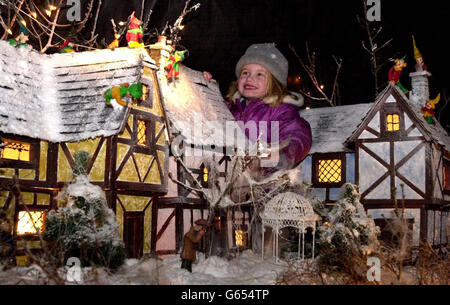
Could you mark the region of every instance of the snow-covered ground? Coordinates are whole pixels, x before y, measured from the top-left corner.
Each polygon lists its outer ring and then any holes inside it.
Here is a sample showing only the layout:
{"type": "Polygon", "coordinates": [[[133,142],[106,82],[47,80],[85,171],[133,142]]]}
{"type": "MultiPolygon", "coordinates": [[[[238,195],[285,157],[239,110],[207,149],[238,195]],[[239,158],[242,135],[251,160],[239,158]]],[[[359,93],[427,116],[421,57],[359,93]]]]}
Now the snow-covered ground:
{"type": "MultiPolygon", "coordinates": [[[[262,261],[261,257],[250,251],[245,251],[232,260],[215,256],[205,257],[202,253],[198,254],[197,262],[192,265],[192,273],[180,267],[181,261],[178,255],[170,256],[164,259],[146,258],[140,260],[134,259],[127,259],[124,265],[116,273],[110,273],[102,268],[82,268],[81,284],[144,285],[142,284],[161,285],[271,285],[275,284],[279,275],[288,268],[286,263],[275,264],[270,258],[262,261]]],[[[14,267],[0,272],[0,284],[44,284],[48,282],[44,273],[36,264],[28,267],[14,267]]],[[[63,267],[60,271],[62,278],[67,278],[66,271],[63,267]]]]}

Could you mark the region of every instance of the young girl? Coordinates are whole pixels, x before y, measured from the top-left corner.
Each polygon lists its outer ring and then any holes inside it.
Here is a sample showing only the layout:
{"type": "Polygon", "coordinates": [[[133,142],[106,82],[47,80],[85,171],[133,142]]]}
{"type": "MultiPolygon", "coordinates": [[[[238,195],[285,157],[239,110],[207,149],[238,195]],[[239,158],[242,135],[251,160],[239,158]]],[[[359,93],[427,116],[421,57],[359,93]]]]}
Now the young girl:
{"type": "MultiPolygon", "coordinates": [[[[227,106],[237,121],[241,121],[245,124],[250,121],[255,121],[258,131],[252,134],[247,128],[245,131],[247,136],[253,142],[257,140],[254,136],[260,134],[259,127],[261,122],[267,122],[267,142],[271,143],[271,122],[279,122],[279,162],[276,166],[269,168],[260,168],[258,163],[256,167],[261,179],[280,169],[290,169],[294,167],[308,155],[311,145],[311,131],[309,123],[299,116],[299,110],[303,103],[303,96],[290,92],[286,88],[288,73],[288,63],[286,59],[273,43],[251,45],[237,63],[235,70],[237,81],[233,83],[227,96],[227,106]]],[[[206,72],[204,76],[207,80],[211,79],[211,75],[206,72]]]]}

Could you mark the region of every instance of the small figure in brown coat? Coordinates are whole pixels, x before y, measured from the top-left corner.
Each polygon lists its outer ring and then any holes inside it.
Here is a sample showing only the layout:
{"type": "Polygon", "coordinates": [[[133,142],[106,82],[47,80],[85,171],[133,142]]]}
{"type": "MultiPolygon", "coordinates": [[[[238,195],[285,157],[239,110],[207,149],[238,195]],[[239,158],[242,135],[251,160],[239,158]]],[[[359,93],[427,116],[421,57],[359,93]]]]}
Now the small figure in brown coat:
{"type": "Polygon", "coordinates": [[[190,272],[192,272],[192,264],[196,259],[196,252],[201,240],[205,233],[205,230],[207,226],[207,221],[203,219],[198,219],[200,220],[195,221],[195,226],[192,226],[188,232],[184,236],[184,241],[183,248],[181,254],[182,263],[181,268],[187,269],[190,272]]]}

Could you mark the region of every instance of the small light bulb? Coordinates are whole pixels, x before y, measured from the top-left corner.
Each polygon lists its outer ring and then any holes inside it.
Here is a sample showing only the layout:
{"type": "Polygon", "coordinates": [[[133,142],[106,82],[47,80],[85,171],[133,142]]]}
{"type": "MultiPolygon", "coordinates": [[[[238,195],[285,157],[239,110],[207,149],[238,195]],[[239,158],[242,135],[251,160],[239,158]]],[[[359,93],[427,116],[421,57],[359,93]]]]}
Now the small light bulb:
{"type": "Polygon", "coordinates": [[[50,18],[51,14],[51,10],[47,10],[49,9],[45,10],[46,13],[50,18]]]}
{"type": "Polygon", "coordinates": [[[11,36],[12,34],[12,33],[11,29],[7,29],[7,31],[11,36]]]}
{"type": "Polygon", "coordinates": [[[119,22],[119,26],[124,26],[125,24],[125,22],[121,21],[119,22]]]}
{"type": "Polygon", "coordinates": [[[324,89],[324,85],[322,85],[324,84],[320,85],[320,89],[324,89]]]}
{"type": "Polygon", "coordinates": [[[56,10],[56,6],[52,4],[49,6],[50,11],[56,10]]]}
{"type": "Polygon", "coordinates": [[[307,110],[311,109],[308,105],[305,109],[307,110]]]}
{"type": "Polygon", "coordinates": [[[179,30],[183,30],[184,26],[185,25],[180,25],[178,26],[179,30]]]}
{"type": "Polygon", "coordinates": [[[23,19],[19,21],[25,26],[27,25],[26,21],[23,19]]]}
{"type": "Polygon", "coordinates": [[[35,18],[37,18],[37,13],[35,12],[31,12],[31,15],[35,18]]]}

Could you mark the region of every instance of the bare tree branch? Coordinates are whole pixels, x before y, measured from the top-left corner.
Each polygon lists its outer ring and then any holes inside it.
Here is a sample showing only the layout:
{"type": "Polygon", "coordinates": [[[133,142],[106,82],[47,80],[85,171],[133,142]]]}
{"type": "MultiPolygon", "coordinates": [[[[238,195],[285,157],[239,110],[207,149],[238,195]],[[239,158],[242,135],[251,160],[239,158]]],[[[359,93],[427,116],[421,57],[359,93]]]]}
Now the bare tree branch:
{"type": "Polygon", "coordinates": [[[94,36],[96,30],[97,22],[99,14],[100,9],[102,5],[102,0],[99,0],[99,2],[96,13],[94,21],[93,31],[92,29],[90,43],[89,45],[92,46],[93,44],[93,40],[94,42],[97,36],[94,36]]]}
{"type": "Polygon", "coordinates": [[[311,99],[316,100],[325,100],[332,106],[336,106],[336,94],[338,83],[338,78],[342,65],[342,59],[337,59],[334,55],[333,57],[337,66],[335,78],[332,87],[332,92],[331,96],[328,96],[323,89],[324,88],[319,82],[315,74],[316,62],[316,56],[314,52],[311,54],[308,44],[306,44],[306,56],[309,64],[307,66],[302,59],[297,53],[294,47],[289,43],[289,47],[292,51],[298,60],[302,68],[307,74],[314,87],[322,97],[315,97],[308,93],[300,92],[311,99]]]}
{"type": "Polygon", "coordinates": [[[392,42],[393,39],[390,39],[379,46],[376,40],[378,36],[382,30],[382,26],[379,26],[374,30],[375,34],[370,28],[370,23],[366,17],[367,15],[367,4],[365,0],[362,0],[363,4],[363,14],[362,19],[360,16],[356,16],[358,21],[365,31],[367,36],[368,47],[365,41],[361,41],[363,49],[368,53],[370,60],[371,70],[374,80],[375,94],[379,93],[380,89],[378,77],[378,73],[383,63],[380,63],[378,59],[379,58],[378,53],[392,42]]]}

